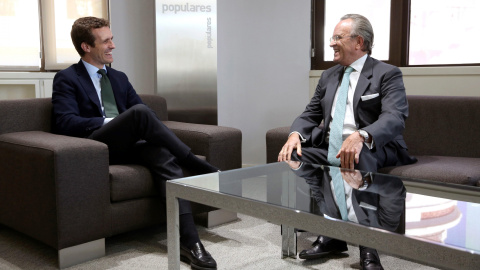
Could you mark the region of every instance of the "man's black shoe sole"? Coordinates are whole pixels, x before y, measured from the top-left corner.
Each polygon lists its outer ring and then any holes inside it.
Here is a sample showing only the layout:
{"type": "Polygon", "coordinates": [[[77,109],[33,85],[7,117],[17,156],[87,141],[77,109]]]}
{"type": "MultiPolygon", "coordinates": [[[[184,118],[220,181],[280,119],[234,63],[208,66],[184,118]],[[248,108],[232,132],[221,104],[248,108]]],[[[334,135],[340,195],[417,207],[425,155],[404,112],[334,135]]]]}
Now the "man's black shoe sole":
{"type": "Polygon", "coordinates": [[[320,253],[310,255],[306,255],[300,256],[299,254],[299,259],[302,259],[309,260],[322,258],[328,255],[333,254],[340,254],[349,250],[343,250],[341,251],[332,251],[320,253]]]}

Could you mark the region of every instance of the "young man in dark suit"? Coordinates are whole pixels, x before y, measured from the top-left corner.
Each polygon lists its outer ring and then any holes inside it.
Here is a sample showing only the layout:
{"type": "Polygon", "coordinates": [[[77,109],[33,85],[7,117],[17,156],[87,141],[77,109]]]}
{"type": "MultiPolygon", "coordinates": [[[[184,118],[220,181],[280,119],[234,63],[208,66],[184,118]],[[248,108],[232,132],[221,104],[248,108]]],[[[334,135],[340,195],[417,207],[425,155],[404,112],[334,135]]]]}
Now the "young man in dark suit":
{"type": "MultiPolygon", "coordinates": [[[[116,49],[108,21],[100,18],[84,17],[75,21],[72,27],[71,36],[74,45],[81,58],[79,62],[57,73],[54,79],[52,97],[55,133],[86,138],[103,142],[108,145],[109,150],[110,164],[135,163],[147,166],[150,170],[161,195],[165,201],[165,181],[183,177],[181,165],[197,174],[217,172],[217,168],[196,157],[182,141],[158,119],[154,112],[143,103],[124,73],[106,66],[113,62],[112,50],[116,49]]],[[[181,256],[189,260],[193,268],[204,269],[216,269],[216,263],[212,256],[206,251],[199,238],[194,222],[189,201],[179,200],[181,256]]]]}
{"type": "MultiPolygon", "coordinates": [[[[333,165],[343,168],[374,172],[383,167],[410,164],[417,160],[409,155],[402,135],[408,113],[408,105],[401,71],[396,67],[379,61],[371,57],[374,36],[372,26],[366,17],[355,14],[344,15],[335,28],[329,44],[334,52],[334,61],[337,65],[323,72],[313,97],[302,114],[293,122],[288,140],[279,153],[278,161],[300,160],[307,163],[333,165]]],[[[333,252],[346,251],[346,243],[333,239],[324,242],[320,236],[310,250],[305,250],[300,253],[300,258],[317,258],[333,252]]],[[[364,269],[382,269],[376,250],[370,249],[361,253],[361,263],[364,269]]]]}

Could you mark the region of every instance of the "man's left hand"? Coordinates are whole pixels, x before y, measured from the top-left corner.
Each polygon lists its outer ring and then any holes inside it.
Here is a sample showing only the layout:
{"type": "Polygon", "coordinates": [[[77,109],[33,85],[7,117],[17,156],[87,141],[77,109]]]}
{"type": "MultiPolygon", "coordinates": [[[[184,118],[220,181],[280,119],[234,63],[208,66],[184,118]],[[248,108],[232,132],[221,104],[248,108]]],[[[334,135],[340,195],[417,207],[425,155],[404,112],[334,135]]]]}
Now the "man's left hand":
{"type": "Polygon", "coordinates": [[[358,190],[363,184],[363,178],[361,173],[359,172],[361,171],[353,170],[354,171],[346,170],[341,170],[341,174],[343,179],[353,188],[358,190]]]}
{"type": "Polygon", "coordinates": [[[359,160],[359,156],[362,150],[364,142],[364,138],[357,132],[354,132],[344,141],[341,148],[336,157],[340,158],[341,164],[341,168],[354,169],[354,164],[358,164],[359,160]]]}

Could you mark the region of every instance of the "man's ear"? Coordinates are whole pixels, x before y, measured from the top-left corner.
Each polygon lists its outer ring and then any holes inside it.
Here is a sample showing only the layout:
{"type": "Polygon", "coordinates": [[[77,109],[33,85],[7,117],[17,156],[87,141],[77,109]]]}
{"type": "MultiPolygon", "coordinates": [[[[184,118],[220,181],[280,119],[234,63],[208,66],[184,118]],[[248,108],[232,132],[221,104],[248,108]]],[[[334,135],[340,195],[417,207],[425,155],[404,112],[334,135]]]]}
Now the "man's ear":
{"type": "Polygon", "coordinates": [[[364,38],[360,36],[357,36],[356,39],[356,43],[355,48],[359,50],[362,50],[364,46],[364,38]]]}
{"type": "Polygon", "coordinates": [[[84,42],[82,42],[81,47],[83,50],[83,51],[87,52],[91,52],[90,51],[91,46],[84,42]]]}

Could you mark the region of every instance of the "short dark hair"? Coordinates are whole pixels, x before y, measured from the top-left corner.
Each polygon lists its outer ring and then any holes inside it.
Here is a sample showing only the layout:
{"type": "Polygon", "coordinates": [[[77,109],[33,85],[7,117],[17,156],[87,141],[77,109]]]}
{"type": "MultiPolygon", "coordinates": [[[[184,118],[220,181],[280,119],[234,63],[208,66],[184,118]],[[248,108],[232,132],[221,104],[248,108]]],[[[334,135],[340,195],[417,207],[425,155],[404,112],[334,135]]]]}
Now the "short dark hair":
{"type": "Polygon", "coordinates": [[[371,24],[367,18],[361,15],[357,14],[347,14],[342,17],[341,20],[352,19],[353,22],[352,27],[352,32],[349,34],[352,36],[361,36],[364,40],[364,45],[361,51],[364,51],[371,55],[373,46],[374,39],[374,35],[373,28],[371,24]]]}
{"type": "Polygon", "coordinates": [[[105,27],[110,27],[110,24],[108,20],[102,18],[92,17],[83,17],[76,20],[72,26],[71,34],[71,38],[74,46],[80,56],[84,56],[85,52],[81,47],[81,44],[84,42],[93,47],[95,47],[95,37],[92,32],[92,29],[95,29],[105,27]]]}

